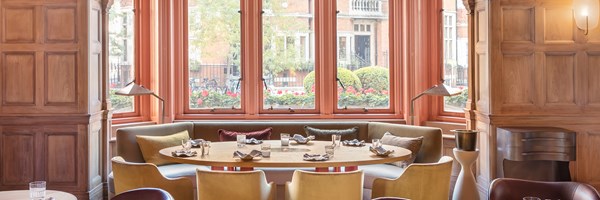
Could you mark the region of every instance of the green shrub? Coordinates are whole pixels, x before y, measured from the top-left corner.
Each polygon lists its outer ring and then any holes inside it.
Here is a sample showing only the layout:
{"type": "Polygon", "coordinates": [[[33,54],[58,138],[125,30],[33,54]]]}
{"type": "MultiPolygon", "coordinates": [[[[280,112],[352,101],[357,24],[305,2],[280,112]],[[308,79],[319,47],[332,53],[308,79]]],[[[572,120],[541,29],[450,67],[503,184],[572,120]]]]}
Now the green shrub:
{"type": "MultiPolygon", "coordinates": [[[[337,76],[346,88],[350,86],[358,90],[362,89],[362,85],[360,79],[351,71],[347,69],[343,68],[337,68],[337,76]]],[[[315,83],[315,73],[316,72],[312,71],[304,78],[303,82],[305,91],[308,93],[313,92],[312,89],[315,83]]]]}
{"type": "Polygon", "coordinates": [[[365,67],[354,71],[354,72],[361,82],[364,89],[372,88],[378,91],[385,90],[389,90],[389,70],[386,68],[378,66],[371,66],[369,67],[365,67]]]}

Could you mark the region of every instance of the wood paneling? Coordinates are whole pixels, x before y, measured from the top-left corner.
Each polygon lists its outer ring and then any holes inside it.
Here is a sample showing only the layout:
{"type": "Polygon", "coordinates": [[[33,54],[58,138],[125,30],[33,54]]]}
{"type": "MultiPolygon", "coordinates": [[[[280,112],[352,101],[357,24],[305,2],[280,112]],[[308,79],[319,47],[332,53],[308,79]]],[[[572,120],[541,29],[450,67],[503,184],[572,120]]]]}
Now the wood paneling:
{"type": "Polygon", "coordinates": [[[571,7],[553,7],[546,8],[545,11],[544,20],[539,20],[537,21],[543,23],[544,27],[544,36],[545,42],[549,43],[554,42],[574,42],[574,32],[575,30],[573,24],[573,13],[571,7]]]}
{"type": "Polygon", "coordinates": [[[592,104],[600,105],[600,53],[595,53],[593,54],[589,54],[588,57],[587,68],[587,82],[588,100],[589,104],[594,105],[592,104]]]}
{"type": "Polygon", "coordinates": [[[544,77],[546,88],[546,104],[575,104],[575,71],[574,54],[553,54],[549,53],[551,54],[546,54],[545,67],[545,77],[544,77]]]}
{"type": "Polygon", "coordinates": [[[36,80],[35,71],[35,55],[33,52],[21,53],[12,52],[2,54],[2,67],[3,89],[2,87],[3,95],[2,104],[7,105],[11,104],[22,105],[35,105],[35,86],[36,80]]]}
{"type": "Polygon", "coordinates": [[[76,104],[77,102],[77,52],[52,52],[50,53],[46,53],[45,58],[45,87],[46,85],[45,102],[46,105],[57,104],[76,104]]]}
{"type": "Polygon", "coordinates": [[[502,73],[502,85],[504,97],[504,104],[529,104],[533,105],[534,85],[535,81],[534,70],[535,65],[533,55],[529,54],[530,55],[505,55],[503,60],[502,73]]]}
{"type": "Polygon", "coordinates": [[[533,8],[522,8],[519,7],[515,8],[507,8],[503,9],[503,16],[502,20],[503,26],[503,41],[533,42],[534,32],[534,21],[533,8]]]}
{"type": "Polygon", "coordinates": [[[0,178],[2,185],[20,185],[27,184],[35,179],[35,174],[34,163],[37,156],[35,153],[34,133],[25,131],[17,131],[13,132],[5,128],[4,131],[0,133],[0,146],[3,153],[0,167],[2,170],[0,178]]]}
{"type": "Polygon", "coordinates": [[[33,43],[35,40],[36,25],[35,22],[36,17],[35,12],[35,8],[32,6],[20,7],[3,7],[2,10],[3,14],[2,21],[3,42],[10,43],[33,43]]]}
{"type": "Polygon", "coordinates": [[[45,28],[46,34],[46,42],[52,42],[50,43],[59,42],[70,42],[75,43],[77,38],[76,7],[47,7],[46,10],[44,19],[46,20],[46,24],[45,28]]]}
{"type": "Polygon", "coordinates": [[[51,184],[55,184],[59,185],[61,184],[76,185],[78,172],[77,174],[77,151],[78,147],[77,138],[77,132],[74,133],[47,133],[45,142],[46,146],[45,154],[46,160],[46,180],[51,184]]]}

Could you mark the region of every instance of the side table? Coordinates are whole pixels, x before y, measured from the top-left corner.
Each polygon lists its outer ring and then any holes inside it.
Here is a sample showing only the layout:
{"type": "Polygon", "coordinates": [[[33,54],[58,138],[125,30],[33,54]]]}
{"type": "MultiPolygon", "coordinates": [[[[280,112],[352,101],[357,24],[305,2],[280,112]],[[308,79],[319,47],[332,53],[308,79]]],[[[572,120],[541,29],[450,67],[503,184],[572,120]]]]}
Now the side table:
{"type": "Polygon", "coordinates": [[[454,190],[452,200],[478,200],[480,197],[476,186],[476,182],[471,167],[477,158],[479,154],[479,150],[471,151],[465,151],[454,148],[453,152],[457,161],[461,164],[461,170],[458,177],[454,190]]]}

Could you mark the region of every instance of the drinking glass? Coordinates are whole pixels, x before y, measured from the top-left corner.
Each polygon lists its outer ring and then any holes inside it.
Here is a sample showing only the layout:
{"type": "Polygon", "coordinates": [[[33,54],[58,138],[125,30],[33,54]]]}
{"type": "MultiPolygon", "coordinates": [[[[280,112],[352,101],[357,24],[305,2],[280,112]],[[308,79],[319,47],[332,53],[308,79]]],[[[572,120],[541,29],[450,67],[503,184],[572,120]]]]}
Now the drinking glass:
{"type": "Polygon", "coordinates": [[[261,146],[261,152],[263,157],[270,157],[271,149],[271,144],[263,143],[261,146]]]}
{"type": "Polygon", "coordinates": [[[339,146],[341,143],[341,135],[337,134],[332,134],[332,142],[334,146],[339,146]]]}
{"type": "Polygon", "coordinates": [[[333,157],[334,153],[334,150],[335,146],[333,145],[326,145],[325,148],[325,153],[329,155],[331,157],[333,157]]]}
{"type": "Polygon", "coordinates": [[[209,155],[211,145],[211,141],[205,141],[201,143],[203,144],[202,145],[203,151],[205,154],[205,155],[209,155]]]}
{"type": "Polygon", "coordinates": [[[289,145],[290,135],[291,134],[286,133],[282,133],[280,136],[281,142],[281,146],[287,146],[289,145]]]}
{"type": "Polygon", "coordinates": [[[29,183],[29,189],[30,199],[43,199],[45,198],[46,190],[46,182],[44,181],[35,181],[29,183]]]}
{"type": "Polygon", "coordinates": [[[191,149],[192,145],[192,140],[190,139],[183,139],[181,142],[181,143],[183,150],[188,151],[191,149]]]}
{"type": "Polygon", "coordinates": [[[542,200],[540,198],[536,197],[523,197],[523,200],[542,200]]]}
{"type": "Polygon", "coordinates": [[[372,144],[373,148],[377,148],[382,146],[382,144],[380,140],[381,139],[372,139],[372,144]]]}
{"type": "Polygon", "coordinates": [[[245,147],[246,139],[246,135],[245,135],[240,134],[236,136],[237,140],[237,146],[238,148],[242,148],[245,147]]]}

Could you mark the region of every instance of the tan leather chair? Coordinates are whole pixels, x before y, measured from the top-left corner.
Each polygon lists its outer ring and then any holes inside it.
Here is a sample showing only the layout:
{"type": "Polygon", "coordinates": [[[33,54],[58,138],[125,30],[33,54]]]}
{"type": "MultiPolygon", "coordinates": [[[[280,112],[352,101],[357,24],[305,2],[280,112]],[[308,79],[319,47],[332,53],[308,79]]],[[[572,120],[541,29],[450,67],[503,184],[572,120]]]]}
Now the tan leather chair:
{"type": "Polygon", "coordinates": [[[296,170],[293,175],[292,181],[286,183],[286,200],[313,200],[317,199],[338,200],[362,200],[363,176],[363,172],[359,170],[351,172],[311,172],[296,170]]]}
{"type": "Polygon", "coordinates": [[[163,189],[172,195],[175,200],[192,200],[194,188],[191,180],[186,178],[179,178],[173,179],[165,178],[158,170],[156,165],[149,163],[133,163],[125,161],[122,157],[117,156],[111,159],[114,178],[115,192],[117,195],[126,191],[139,188],[150,187],[163,189]]]}
{"type": "Polygon", "coordinates": [[[372,198],[385,197],[398,197],[422,200],[433,200],[448,199],[450,187],[450,180],[452,168],[452,157],[444,156],[436,163],[425,164],[415,163],[408,166],[399,178],[395,179],[378,178],[373,181],[372,198]]]}
{"type": "Polygon", "coordinates": [[[551,199],[574,200],[600,200],[600,194],[591,186],[585,183],[571,182],[554,182],[536,181],[506,178],[498,178],[491,182],[489,193],[489,200],[519,199],[530,196],[533,197],[537,197],[541,199],[551,199]]]}
{"type": "Polygon", "coordinates": [[[276,195],[276,189],[273,182],[267,183],[265,175],[263,171],[207,171],[198,169],[196,172],[197,182],[197,188],[198,200],[223,200],[227,199],[262,200],[274,200],[276,195]]]}

